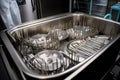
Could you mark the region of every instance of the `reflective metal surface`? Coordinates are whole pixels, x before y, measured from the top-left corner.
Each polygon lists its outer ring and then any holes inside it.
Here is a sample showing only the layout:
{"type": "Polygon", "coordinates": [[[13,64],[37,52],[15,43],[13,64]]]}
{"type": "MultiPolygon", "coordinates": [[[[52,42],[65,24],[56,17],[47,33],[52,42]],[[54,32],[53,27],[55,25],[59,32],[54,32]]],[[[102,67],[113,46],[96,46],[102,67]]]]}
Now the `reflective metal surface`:
{"type": "MultiPolygon", "coordinates": [[[[1,37],[9,52],[15,62],[20,69],[22,71],[26,74],[32,77],[34,77],[40,79],[46,79],[58,77],[64,75],[73,71],[77,69],[78,68],[86,66],[90,64],[92,62],[89,62],[89,64],[86,63],[92,59],[94,59],[105,51],[111,46],[115,43],[114,42],[118,40],[120,36],[119,34],[120,30],[120,23],[115,22],[110,20],[105,20],[105,19],[80,13],[65,13],[67,14],[63,14],[42,19],[30,22],[19,25],[12,29],[1,32],[1,37]],[[68,36],[69,37],[64,40],[58,42],[60,42],[59,48],[53,48],[53,50],[61,51],[63,55],[67,60],[65,60],[69,68],[65,67],[58,71],[56,72],[55,70],[54,72],[49,74],[48,71],[46,74],[46,71],[41,74],[37,71],[35,69],[31,69],[33,68],[31,64],[29,65],[24,58],[24,56],[28,55],[31,57],[33,57],[29,54],[31,53],[34,55],[35,55],[42,50],[38,48],[37,51],[33,49],[29,53],[29,50],[31,50],[31,47],[22,45],[24,39],[28,39],[37,34],[48,34],[49,32],[50,31],[54,29],[61,29],[66,31],[71,28],[75,29],[79,31],[81,30],[83,36],[84,36],[83,38],[79,37],[79,38],[72,39],[68,36]],[[98,37],[95,35],[106,35],[108,36],[109,42],[104,43],[104,45],[101,44],[102,42],[98,40],[99,41],[95,41],[94,38],[88,40],[88,41],[87,45],[83,46],[82,47],[82,53],[94,53],[88,57],[84,60],[82,61],[76,58],[74,57],[76,56],[72,56],[73,60],[72,60],[65,55],[64,54],[64,47],[68,45],[68,43],[72,41],[77,39],[81,40],[87,40],[86,38],[91,37],[98,37]],[[25,51],[21,52],[20,51],[21,47],[19,50],[17,47],[21,45],[22,48],[26,49],[25,51]],[[96,47],[97,49],[97,51],[93,51],[95,50],[96,47]],[[87,48],[85,47],[89,47],[89,49],[87,48]],[[70,65],[68,63],[69,61],[70,65]],[[28,54],[25,53],[27,53],[28,51],[28,54]],[[76,27],[77,25],[77,29],[76,27]],[[87,32],[84,32],[85,31],[87,32]],[[73,61],[74,60],[76,61],[73,61]]],[[[103,36],[100,37],[104,38],[108,38],[104,36],[103,36]]],[[[75,32],[74,30],[75,34],[75,35],[72,36],[76,36],[76,30],[75,32]]],[[[62,65],[58,65],[59,68],[62,65]]],[[[46,69],[45,67],[44,69],[46,69]]],[[[52,68],[51,70],[53,70],[52,68]]],[[[58,62],[59,64],[59,61],[58,62]]]]}

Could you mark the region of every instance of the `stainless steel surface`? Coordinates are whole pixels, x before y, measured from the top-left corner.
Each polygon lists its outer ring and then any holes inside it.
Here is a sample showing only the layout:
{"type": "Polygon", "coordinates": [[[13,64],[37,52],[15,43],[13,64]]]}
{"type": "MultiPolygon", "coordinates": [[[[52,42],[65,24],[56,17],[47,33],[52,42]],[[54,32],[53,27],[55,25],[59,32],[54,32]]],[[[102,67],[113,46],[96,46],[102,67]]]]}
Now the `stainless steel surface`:
{"type": "MultiPolygon", "coordinates": [[[[19,25],[12,29],[1,32],[1,37],[8,50],[10,53],[10,54],[20,70],[24,72],[26,74],[32,77],[38,78],[39,79],[43,79],[56,78],[56,77],[64,75],[73,71],[77,69],[78,68],[84,68],[87,66],[99,56],[111,46],[115,43],[114,42],[118,40],[119,37],[120,39],[119,31],[120,33],[120,23],[115,22],[110,20],[105,20],[105,19],[93,16],[85,15],[87,14],[77,13],[65,13],[67,14],[63,14],[46,18],[30,22],[19,25]],[[110,41],[104,45],[102,46],[100,46],[101,42],[99,40],[96,44],[94,41],[95,40],[89,41],[92,42],[87,44],[89,45],[85,45],[90,48],[87,52],[90,50],[91,44],[95,43],[92,47],[97,46],[99,49],[92,55],[88,57],[88,58],[81,62],[77,62],[71,61],[73,62],[69,64],[74,64],[68,68],[65,68],[59,72],[60,71],[50,74],[41,74],[37,73],[34,69],[32,69],[28,66],[26,64],[23,57],[24,55],[24,53],[22,54],[19,52],[17,48],[20,44],[19,40],[20,41],[23,40],[25,38],[29,38],[37,34],[47,34],[50,30],[55,29],[61,29],[66,30],[74,27],[77,26],[89,26],[91,30],[91,27],[93,31],[91,32],[94,33],[88,36],[93,37],[96,35],[108,35],[110,41]],[[93,30],[97,30],[97,34],[95,31],[93,30]],[[90,62],[88,61],[93,60],[90,62]]],[[[72,40],[67,40],[67,39],[60,42],[61,44],[59,49],[55,49],[62,51],[64,54],[64,47],[72,40]]],[[[63,54],[65,58],[67,58],[66,55],[63,54]]],[[[69,58],[67,62],[71,62],[69,58]]],[[[83,47],[82,47],[82,49],[87,49],[83,47]]],[[[71,57],[75,58],[74,56],[71,57]]],[[[84,40],[86,39],[85,37],[84,40]]],[[[34,54],[36,54],[35,52],[34,54]]],[[[75,60],[77,60],[76,58],[75,60]]]]}
{"type": "Polygon", "coordinates": [[[68,38],[68,35],[66,31],[61,29],[54,29],[50,31],[49,30],[48,34],[55,35],[57,38],[58,36],[58,38],[60,41],[65,39],[68,38]]]}

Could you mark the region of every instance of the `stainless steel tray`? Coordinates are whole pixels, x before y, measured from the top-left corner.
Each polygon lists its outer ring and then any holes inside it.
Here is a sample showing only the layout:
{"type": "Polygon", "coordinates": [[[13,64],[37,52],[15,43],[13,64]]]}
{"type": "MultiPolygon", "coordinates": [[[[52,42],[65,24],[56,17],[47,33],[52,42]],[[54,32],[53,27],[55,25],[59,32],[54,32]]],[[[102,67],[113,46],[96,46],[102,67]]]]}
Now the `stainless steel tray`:
{"type": "MultiPolygon", "coordinates": [[[[67,14],[63,14],[50,17],[41,19],[35,21],[24,23],[20,25],[19,25],[14,28],[8,30],[2,31],[0,35],[2,39],[2,40],[10,53],[10,54],[18,67],[21,71],[30,76],[36,78],[40,79],[44,79],[55,78],[64,75],[73,71],[80,67],[84,68],[88,66],[93,61],[105,51],[111,46],[113,45],[115,41],[117,41],[120,37],[119,33],[120,31],[120,23],[115,22],[110,20],[108,20],[101,18],[93,16],[91,16],[81,13],[65,13],[67,14]],[[46,75],[40,74],[36,72],[32,69],[28,67],[24,61],[23,56],[23,54],[20,54],[18,50],[17,52],[16,46],[20,45],[18,41],[24,38],[28,38],[34,36],[32,35],[41,34],[45,34],[49,32],[51,30],[56,28],[57,29],[61,29],[66,30],[74,27],[75,26],[80,26],[78,25],[83,26],[88,26],[96,28],[98,31],[97,35],[98,34],[100,34],[109,35],[110,41],[109,43],[103,46],[96,52],[88,58],[83,61],[79,63],[75,63],[72,67],[66,69],[60,72],[54,73],[56,74],[46,75]],[[91,62],[89,62],[90,60],[91,62]]],[[[59,49],[59,50],[63,50],[63,49],[69,41],[68,40],[64,40],[61,42],[62,44],[59,49]]],[[[97,33],[93,34],[90,36],[95,36],[96,34],[97,33]]]]}

